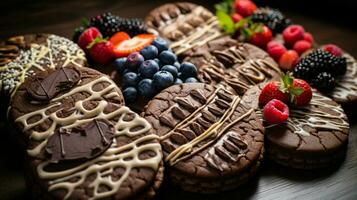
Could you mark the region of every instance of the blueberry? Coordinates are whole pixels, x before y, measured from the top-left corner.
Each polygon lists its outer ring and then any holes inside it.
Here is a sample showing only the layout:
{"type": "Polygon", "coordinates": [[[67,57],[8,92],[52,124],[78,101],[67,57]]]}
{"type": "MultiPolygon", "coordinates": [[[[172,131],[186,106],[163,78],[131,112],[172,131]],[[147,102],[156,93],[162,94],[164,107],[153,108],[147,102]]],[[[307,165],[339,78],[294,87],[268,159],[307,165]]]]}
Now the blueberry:
{"type": "Polygon", "coordinates": [[[162,51],[159,56],[160,61],[166,65],[172,65],[177,61],[177,57],[174,53],[167,50],[163,51],[162,51]]]}
{"type": "Polygon", "coordinates": [[[183,62],[181,65],[180,69],[181,75],[181,76],[186,78],[191,77],[196,77],[197,75],[197,69],[195,65],[189,62],[183,62]]]}
{"type": "Polygon", "coordinates": [[[123,94],[125,101],[130,103],[135,102],[135,101],[137,98],[137,91],[135,87],[129,87],[125,89],[124,88],[123,94]]]}
{"type": "Polygon", "coordinates": [[[152,43],[152,46],[153,44],[156,48],[157,46],[158,51],[161,52],[165,50],[168,50],[168,46],[169,46],[167,41],[160,37],[156,37],[152,43]]]}
{"type": "Polygon", "coordinates": [[[127,58],[125,57],[121,58],[119,58],[114,61],[113,64],[114,68],[121,74],[123,73],[125,69],[125,65],[127,58]]]}
{"type": "Polygon", "coordinates": [[[125,74],[124,73],[123,80],[123,86],[124,88],[131,87],[136,87],[139,80],[139,78],[137,74],[133,72],[129,72],[125,74]]]}
{"type": "Polygon", "coordinates": [[[156,89],[160,91],[161,90],[166,88],[172,85],[174,81],[172,74],[166,71],[160,71],[156,73],[155,73],[153,77],[153,84],[156,89]]]}
{"type": "Polygon", "coordinates": [[[179,72],[180,70],[180,63],[178,62],[176,62],[172,65],[176,67],[179,72]]]}
{"type": "Polygon", "coordinates": [[[151,45],[148,45],[150,46],[147,46],[143,49],[140,51],[140,53],[146,60],[151,59],[153,59],[157,57],[158,55],[158,50],[155,46],[151,45]]]}
{"type": "Polygon", "coordinates": [[[158,71],[159,71],[159,65],[153,60],[146,60],[140,65],[139,72],[141,77],[146,78],[152,78],[153,75],[158,71]]]}
{"type": "Polygon", "coordinates": [[[126,67],[132,70],[136,70],[142,63],[143,61],[144,63],[144,58],[140,53],[136,52],[132,53],[127,57],[127,60],[125,64],[126,67]]]}
{"type": "Polygon", "coordinates": [[[175,79],[178,75],[178,71],[177,68],[172,65],[166,65],[162,67],[161,70],[161,71],[165,71],[170,72],[173,76],[175,79]]]}
{"type": "Polygon", "coordinates": [[[153,86],[153,81],[150,79],[144,79],[140,81],[138,85],[139,94],[143,96],[144,98],[149,99],[154,96],[155,92],[155,88],[153,86]]]}
{"type": "Polygon", "coordinates": [[[180,78],[176,78],[174,84],[176,85],[184,83],[183,82],[180,78]]]}
{"type": "Polygon", "coordinates": [[[127,68],[125,68],[122,74],[125,74],[129,72],[131,72],[133,71],[127,68]]]}
{"type": "Polygon", "coordinates": [[[186,79],[185,82],[186,83],[198,83],[198,80],[197,79],[193,77],[190,77],[186,79]]]}

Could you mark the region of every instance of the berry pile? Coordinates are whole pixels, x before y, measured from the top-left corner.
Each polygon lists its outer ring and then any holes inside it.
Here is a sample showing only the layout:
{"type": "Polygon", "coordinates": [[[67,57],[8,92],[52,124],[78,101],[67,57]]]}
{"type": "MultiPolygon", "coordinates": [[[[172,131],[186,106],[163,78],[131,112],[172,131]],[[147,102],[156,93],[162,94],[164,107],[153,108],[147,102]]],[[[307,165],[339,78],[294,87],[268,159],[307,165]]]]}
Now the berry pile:
{"type": "Polygon", "coordinates": [[[272,41],[267,44],[267,51],[272,58],[278,62],[280,67],[284,70],[292,70],[296,65],[298,61],[300,55],[301,55],[308,50],[312,48],[313,38],[311,34],[305,31],[303,27],[299,25],[291,25],[284,29],[283,34],[284,44],[279,43],[275,41],[272,41]],[[293,48],[289,50],[288,48],[293,48]]]}
{"type": "Polygon", "coordinates": [[[94,17],[90,19],[90,26],[98,28],[101,33],[102,33],[104,37],[110,37],[116,33],[122,31],[128,33],[131,37],[135,36],[139,34],[147,33],[146,27],[144,23],[141,19],[135,18],[124,18],[119,16],[113,15],[110,13],[104,13],[102,14],[94,17]]]}
{"type": "Polygon", "coordinates": [[[272,30],[274,34],[279,33],[280,33],[287,27],[292,24],[292,21],[288,18],[285,17],[278,9],[264,8],[259,8],[253,13],[251,17],[253,22],[262,23],[269,27],[272,30]]]}
{"type": "Polygon", "coordinates": [[[153,40],[151,44],[142,49],[138,52],[134,52],[125,57],[119,58],[114,61],[113,65],[122,77],[122,84],[123,94],[126,102],[131,103],[136,101],[139,95],[146,99],[150,99],[162,90],[174,84],[189,83],[193,83],[198,82],[197,78],[197,70],[196,66],[188,62],[179,63],[175,54],[169,49],[167,41],[158,37],[153,40]]]}
{"type": "Polygon", "coordinates": [[[337,77],[345,74],[347,69],[346,57],[336,56],[337,55],[341,55],[340,49],[337,47],[332,49],[331,46],[325,46],[329,48],[322,49],[318,49],[314,51],[302,59],[296,66],[293,71],[295,77],[300,78],[305,80],[311,84],[319,90],[323,92],[328,92],[332,90],[335,86],[335,82],[337,77]],[[335,56],[329,51],[336,53],[335,56]]]}

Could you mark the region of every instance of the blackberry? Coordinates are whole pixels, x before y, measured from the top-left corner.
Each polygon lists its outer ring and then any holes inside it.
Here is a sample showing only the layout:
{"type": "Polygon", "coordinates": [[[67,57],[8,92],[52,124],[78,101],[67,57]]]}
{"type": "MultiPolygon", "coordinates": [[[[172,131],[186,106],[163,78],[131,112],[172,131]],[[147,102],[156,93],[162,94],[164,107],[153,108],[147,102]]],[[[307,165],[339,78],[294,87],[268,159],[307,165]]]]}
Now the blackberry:
{"type": "Polygon", "coordinates": [[[285,17],[278,9],[264,8],[260,8],[253,13],[251,17],[252,21],[258,23],[262,23],[269,27],[273,32],[274,33],[280,33],[288,26],[292,24],[292,21],[288,18],[285,17]]]}
{"type": "Polygon", "coordinates": [[[332,63],[331,72],[335,74],[337,75],[335,76],[341,76],[345,74],[347,70],[347,62],[345,57],[336,57],[336,56],[332,59],[332,63]]]}
{"type": "Polygon", "coordinates": [[[326,72],[320,72],[313,80],[312,85],[320,91],[324,92],[328,92],[334,89],[335,85],[335,79],[330,73],[326,72]]]}
{"type": "Polygon", "coordinates": [[[104,13],[102,14],[91,18],[90,22],[90,26],[93,26],[99,29],[100,32],[102,33],[103,37],[109,37],[116,33],[116,32],[123,31],[127,33],[131,36],[134,36],[143,33],[147,33],[146,28],[146,27],[141,19],[133,18],[124,18],[119,16],[113,15],[110,13],[104,13]]]}

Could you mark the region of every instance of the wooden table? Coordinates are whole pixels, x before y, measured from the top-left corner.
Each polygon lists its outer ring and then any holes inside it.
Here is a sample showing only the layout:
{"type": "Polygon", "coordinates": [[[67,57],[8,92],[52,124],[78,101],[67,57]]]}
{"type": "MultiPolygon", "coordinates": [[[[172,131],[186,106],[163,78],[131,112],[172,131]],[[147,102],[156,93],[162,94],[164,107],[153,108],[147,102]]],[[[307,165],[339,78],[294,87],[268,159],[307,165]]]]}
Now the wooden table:
{"type": "MultiPolygon", "coordinates": [[[[204,196],[182,192],[171,185],[165,184],[159,199],[167,200],[174,199],[181,200],[198,199],[275,199],[357,199],[357,123],[356,113],[354,117],[350,117],[351,129],[348,153],[345,161],[336,169],[313,171],[301,171],[293,170],[265,161],[258,177],[242,188],[236,190],[215,195],[204,196]]],[[[63,36],[70,37],[74,28],[78,25],[80,20],[83,16],[88,17],[107,11],[127,17],[143,17],[151,10],[165,1],[123,0],[112,0],[62,1],[58,2],[42,1],[13,0],[8,2],[2,2],[0,13],[0,39],[17,34],[41,32],[53,33],[63,36]]],[[[317,41],[321,43],[334,43],[342,47],[357,58],[357,51],[356,26],[345,25],[349,23],[338,23],[339,16],[330,16],[333,20],[319,19],[306,14],[305,11],[281,8],[285,14],[292,18],[295,23],[303,24],[306,30],[312,33],[317,41]]],[[[22,157],[20,152],[10,139],[6,136],[7,132],[5,128],[1,127],[0,152],[1,159],[0,170],[0,199],[29,199],[22,175],[22,157]]],[[[200,0],[195,2],[201,4],[211,9],[216,1],[210,0],[200,0]]],[[[328,11],[318,11],[327,14],[328,11]]]]}

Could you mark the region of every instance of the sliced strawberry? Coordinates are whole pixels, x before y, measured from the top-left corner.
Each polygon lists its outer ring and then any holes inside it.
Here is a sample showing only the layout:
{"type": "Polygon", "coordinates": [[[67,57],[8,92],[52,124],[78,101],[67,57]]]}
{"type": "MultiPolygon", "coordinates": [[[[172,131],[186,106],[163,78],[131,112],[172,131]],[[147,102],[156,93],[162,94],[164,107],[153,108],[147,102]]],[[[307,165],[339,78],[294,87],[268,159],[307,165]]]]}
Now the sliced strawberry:
{"type": "Polygon", "coordinates": [[[114,53],[116,57],[123,57],[127,56],[131,53],[140,51],[140,50],[149,45],[150,45],[155,38],[155,35],[151,34],[141,34],[129,39],[125,40],[118,43],[114,43],[115,48],[114,49],[114,53]]]}
{"type": "Polygon", "coordinates": [[[109,41],[115,45],[116,44],[118,44],[126,40],[129,40],[130,38],[130,36],[125,32],[118,32],[112,36],[109,40],[109,41]]]}

